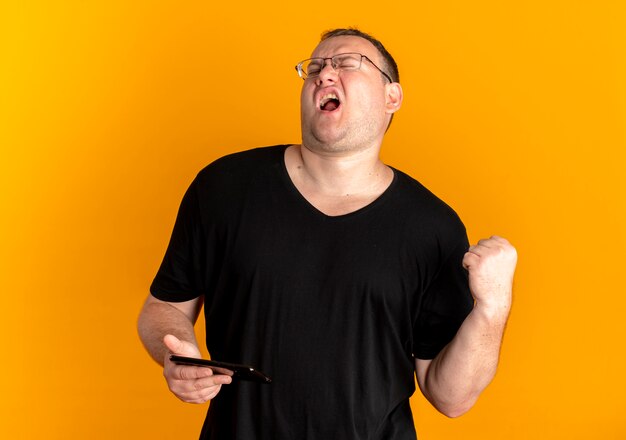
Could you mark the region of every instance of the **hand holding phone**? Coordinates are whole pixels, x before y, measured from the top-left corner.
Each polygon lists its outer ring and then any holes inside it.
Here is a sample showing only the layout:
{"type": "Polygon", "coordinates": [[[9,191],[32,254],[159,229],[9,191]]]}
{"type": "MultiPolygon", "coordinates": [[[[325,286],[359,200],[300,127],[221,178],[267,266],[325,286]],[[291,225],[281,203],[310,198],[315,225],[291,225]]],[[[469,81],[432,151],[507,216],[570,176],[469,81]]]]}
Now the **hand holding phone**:
{"type": "Polygon", "coordinates": [[[235,379],[250,381],[267,384],[271,383],[272,379],[261,372],[250,366],[238,364],[222,362],[211,360],[174,355],[170,355],[170,360],[175,363],[181,365],[186,365],[204,367],[212,369],[217,374],[222,374],[231,376],[235,379]]]}

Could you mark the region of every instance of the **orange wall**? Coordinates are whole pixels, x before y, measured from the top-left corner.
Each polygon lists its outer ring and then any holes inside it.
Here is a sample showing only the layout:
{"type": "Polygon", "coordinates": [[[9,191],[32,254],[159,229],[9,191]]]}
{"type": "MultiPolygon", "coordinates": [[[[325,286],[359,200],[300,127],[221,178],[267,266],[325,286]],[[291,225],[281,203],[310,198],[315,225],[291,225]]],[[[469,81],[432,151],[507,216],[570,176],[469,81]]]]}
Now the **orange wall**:
{"type": "Polygon", "coordinates": [[[196,438],[206,407],[180,404],[167,390],[158,368],[146,356],[135,333],[135,319],[164,251],[182,193],[199,168],[225,153],[266,144],[299,141],[298,97],[301,83],[292,66],[310,54],[322,29],[355,24],[381,38],[399,61],[406,100],[385,141],[384,160],[410,173],[454,206],[466,222],[472,240],[497,232],[517,244],[520,255],[514,305],[497,378],[470,414],[453,421],[437,414],[417,395],[413,400],[420,439],[626,439],[623,397],[626,391],[624,338],[626,219],[626,11],[623,1],[468,1],[387,3],[365,0],[325,4],[294,2],[177,2],[116,1],[3,2],[0,6],[0,274],[3,302],[0,323],[3,358],[0,369],[0,438],[196,438]]]}

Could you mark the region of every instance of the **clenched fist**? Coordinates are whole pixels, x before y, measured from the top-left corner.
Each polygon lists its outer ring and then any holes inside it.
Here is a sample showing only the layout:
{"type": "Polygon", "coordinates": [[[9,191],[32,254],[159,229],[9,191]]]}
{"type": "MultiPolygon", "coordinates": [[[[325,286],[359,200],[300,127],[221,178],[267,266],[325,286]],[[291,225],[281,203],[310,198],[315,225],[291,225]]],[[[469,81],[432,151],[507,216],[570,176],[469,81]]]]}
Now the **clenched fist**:
{"type": "Polygon", "coordinates": [[[469,271],[469,283],[470,289],[476,301],[476,306],[500,316],[507,316],[511,306],[513,278],[517,261],[517,253],[515,249],[505,238],[493,236],[488,239],[482,239],[475,245],[470,247],[463,259],[463,266],[469,271]]]}

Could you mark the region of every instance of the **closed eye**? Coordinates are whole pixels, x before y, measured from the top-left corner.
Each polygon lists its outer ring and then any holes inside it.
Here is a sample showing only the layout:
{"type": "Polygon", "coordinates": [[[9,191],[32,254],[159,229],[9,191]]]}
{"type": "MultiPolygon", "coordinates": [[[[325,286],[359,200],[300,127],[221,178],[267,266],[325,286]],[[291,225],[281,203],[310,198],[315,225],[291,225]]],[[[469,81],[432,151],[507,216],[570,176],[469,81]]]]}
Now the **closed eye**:
{"type": "Polygon", "coordinates": [[[344,54],[333,57],[334,65],[336,69],[358,69],[361,63],[361,59],[360,55],[352,54],[344,54]]]}
{"type": "Polygon", "coordinates": [[[306,73],[307,71],[307,75],[316,75],[320,73],[321,72],[322,64],[318,63],[311,63],[307,66],[306,73]]]}

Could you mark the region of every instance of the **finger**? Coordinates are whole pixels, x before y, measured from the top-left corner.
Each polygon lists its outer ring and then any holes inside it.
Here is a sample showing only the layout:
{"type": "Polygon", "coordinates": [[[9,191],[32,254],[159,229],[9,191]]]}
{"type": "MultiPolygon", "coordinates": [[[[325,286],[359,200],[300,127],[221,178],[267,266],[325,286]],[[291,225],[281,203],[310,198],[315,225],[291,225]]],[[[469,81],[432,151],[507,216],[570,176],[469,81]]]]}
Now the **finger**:
{"type": "Polygon", "coordinates": [[[176,378],[182,380],[195,380],[210,377],[214,375],[213,371],[209,368],[200,367],[192,366],[185,366],[181,365],[176,367],[173,372],[176,378]]]}
{"type": "Polygon", "coordinates": [[[214,375],[210,377],[188,380],[177,380],[172,383],[172,390],[176,392],[177,394],[189,396],[199,393],[203,393],[208,389],[230,384],[233,380],[228,376],[218,375],[214,375]]]}
{"type": "Polygon", "coordinates": [[[470,251],[480,256],[499,255],[510,253],[515,251],[514,247],[505,238],[497,236],[493,236],[488,239],[483,239],[479,241],[477,245],[471,247],[469,251],[470,251]]]}
{"type": "Polygon", "coordinates": [[[169,334],[164,336],[163,341],[165,345],[169,351],[175,354],[180,354],[182,355],[184,350],[184,346],[183,342],[179,340],[176,336],[169,334]]]}
{"type": "Polygon", "coordinates": [[[232,377],[224,375],[213,374],[211,377],[199,379],[194,381],[193,385],[196,390],[200,390],[213,387],[222,385],[226,385],[232,383],[232,377]]]}
{"type": "Polygon", "coordinates": [[[501,236],[496,235],[492,235],[490,238],[495,241],[504,244],[510,244],[508,240],[505,238],[501,236]]]}
{"type": "Polygon", "coordinates": [[[230,384],[232,380],[229,376],[219,375],[215,375],[209,378],[190,381],[177,381],[171,388],[172,392],[180,399],[189,403],[203,403],[215,397],[220,390],[222,385],[226,385],[230,384]]]}
{"type": "MultiPolygon", "coordinates": [[[[164,365],[171,364],[170,357],[171,354],[175,354],[190,357],[196,358],[200,356],[198,349],[192,344],[186,343],[180,340],[176,336],[168,334],[163,337],[163,342],[168,351],[165,356],[164,365]]],[[[176,372],[178,377],[180,373],[179,367],[171,367],[170,369],[176,372]]]]}
{"type": "Polygon", "coordinates": [[[486,239],[482,239],[478,241],[478,245],[487,248],[492,248],[499,247],[503,244],[509,243],[504,238],[494,235],[486,239]]]}
{"type": "Polygon", "coordinates": [[[487,239],[481,239],[474,245],[469,247],[468,252],[471,252],[477,255],[482,255],[487,252],[491,250],[496,249],[502,246],[502,243],[499,237],[493,236],[487,239]]]}
{"type": "Polygon", "coordinates": [[[483,239],[478,242],[479,243],[484,245],[488,247],[493,247],[510,246],[510,245],[509,241],[505,238],[501,236],[495,235],[493,235],[487,239],[483,239]]]}
{"type": "Polygon", "coordinates": [[[467,270],[469,270],[473,267],[477,265],[480,259],[479,255],[471,251],[468,251],[464,256],[462,262],[463,267],[467,270]]]}
{"type": "Polygon", "coordinates": [[[173,354],[196,358],[201,356],[200,352],[197,347],[193,344],[179,339],[173,335],[169,334],[164,336],[163,340],[164,344],[169,351],[173,354]]]}
{"type": "Polygon", "coordinates": [[[186,393],[175,393],[178,398],[188,403],[201,404],[211,400],[218,394],[221,389],[221,385],[207,388],[197,391],[186,393]]]}
{"type": "Polygon", "coordinates": [[[167,381],[170,385],[187,383],[190,384],[197,380],[207,378],[214,375],[210,369],[200,367],[176,365],[169,360],[163,371],[163,374],[167,381]]]}
{"type": "Polygon", "coordinates": [[[475,257],[479,257],[484,253],[486,252],[488,248],[480,244],[476,244],[469,247],[467,253],[468,253],[475,256],[475,257]]]}
{"type": "Polygon", "coordinates": [[[198,390],[188,387],[184,388],[180,388],[176,387],[170,390],[180,399],[186,402],[191,403],[203,403],[215,396],[220,389],[222,385],[217,385],[215,386],[202,388],[198,390]]]}

